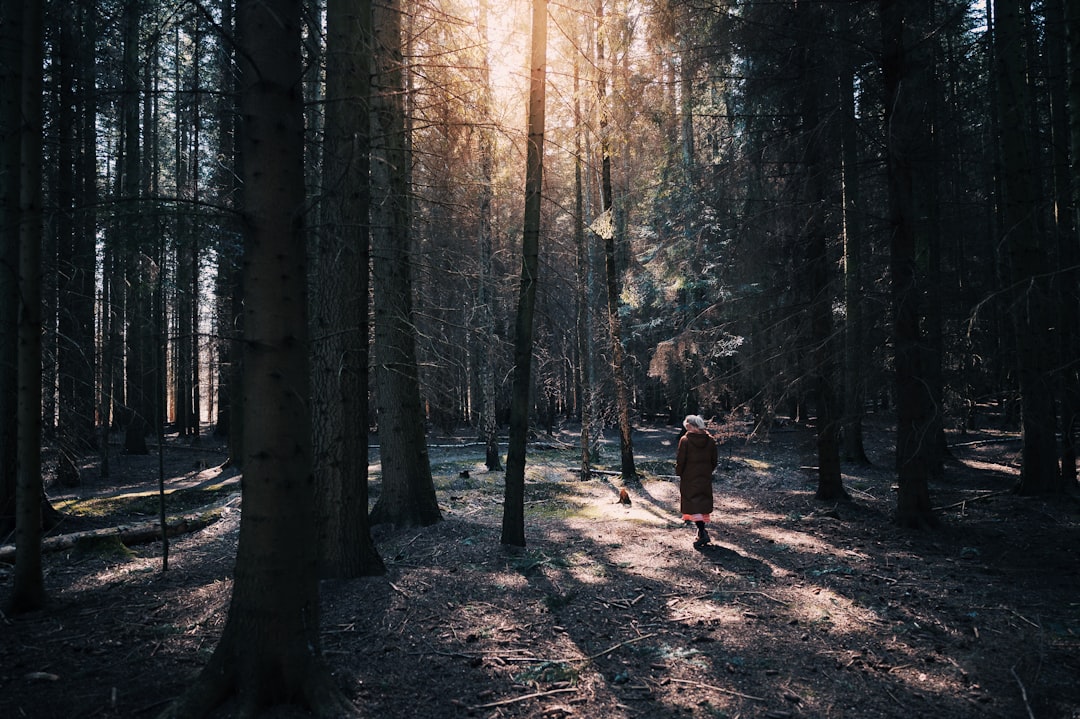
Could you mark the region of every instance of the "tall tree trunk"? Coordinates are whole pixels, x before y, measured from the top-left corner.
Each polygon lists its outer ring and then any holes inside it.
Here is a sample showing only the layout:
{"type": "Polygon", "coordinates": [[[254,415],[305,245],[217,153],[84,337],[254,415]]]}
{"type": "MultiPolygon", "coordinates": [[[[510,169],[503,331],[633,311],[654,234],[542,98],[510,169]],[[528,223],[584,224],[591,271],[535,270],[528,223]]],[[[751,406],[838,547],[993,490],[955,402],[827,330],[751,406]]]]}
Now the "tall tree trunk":
{"type": "MultiPolygon", "coordinates": [[[[864,214],[861,179],[859,173],[859,144],[855,112],[855,61],[852,43],[844,43],[841,58],[841,77],[839,82],[843,203],[842,208],[842,227],[844,262],[843,288],[846,319],[844,326],[844,359],[843,406],[841,459],[845,461],[864,465],[869,463],[863,443],[863,419],[865,412],[866,388],[865,368],[863,284],[863,246],[865,242],[862,213],[864,214]]],[[[841,7],[842,31],[853,34],[853,13],[850,3],[841,7]]]]}
{"type": "Polygon", "coordinates": [[[151,370],[151,358],[147,356],[144,337],[148,334],[151,321],[150,288],[145,286],[153,261],[144,250],[137,211],[137,199],[140,194],[142,172],[140,146],[139,46],[142,6],[141,0],[126,0],[123,16],[124,28],[121,103],[122,162],[120,181],[120,197],[127,205],[131,220],[119,230],[123,239],[124,266],[123,285],[127,294],[125,302],[126,335],[124,387],[126,424],[124,446],[128,454],[148,454],[146,438],[150,430],[151,415],[150,398],[146,393],[145,377],[151,370]]]}
{"type": "Polygon", "coordinates": [[[509,438],[501,537],[501,544],[521,547],[525,546],[524,519],[524,496],[526,452],[529,418],[535,299],[539,267],[538,257],[540,237],[546,95],[547,0],[532,0],[532,24],[529,97],[528,101],[526,175],[521,274],[514,340],[514,366],[509,438]]]}
{"type": "MultiPolygon", "coordinates": [[[[18,315],[19,291],[18,287],[20,172],[0,172],[0,532],[8,534],[15,527],[17,444],[17,417],[18,315]]],[[[6,90],[0,94],[0,167],[16,169],[20,165],[22,62],[22,0],[0,0],[0,85],[6,90]]]]}
{"type": "Polygon", "coordinates": [[[994,0],[994,10],[996,23],[995,44],[1002,159],[1004,230],[1009,269],[1011,313],[1017,336],[1017,373],[1019,381],[1023,438],[1021,476],[1017,492],[1027,495],[1052,494],[1062,490],[1057,464],[1053,394],[1050,371],[1055,353],[1049,331],[1049,294],[1045,238],[1039,223],[1038,161],[1036,149],[1030,146],[1032,134],[1029,119],[1031,91],[1029,86],[1024,37],[1024,13],[1031,13],[1029,4],[1021,0],[994,0]]]}
{"type": "Polygon", "coordinates": [[[42,201],[42,71],[43,49],[42,4],[33,0],[26,0],[21,13],[22,36],[21,111],[22,125],[20,157],[19,249],[18,358],[17,366],[18,388],[16,419],[18,429],[16,467],[17,474],[16,557],[10,604],[11,610],[17,612],[36,610],[44,606],[45,594],[41,556],[42,510],[43,493],[41,455],[42,425],[42,321],[41,290],[42,201]]]}
{"type": "MultiPolygon", "coordinates": [[[[217,418],[214,435],[228,439],[230,462],[239,464],[243,455],[242,440],[241,397],[238,391],[242,368],[242,360],[239,339],[242,329],[239,243],[235,241],[238,231],[232,222],[227,222],[215,247],[217,258],[215,281],[215,320],[218,337],[216,344],[219,372],[217,386],[217,418]]],[[[224,90],[215,109],[218,120],[218,153],[222,160],[216,173],[217,201],[227,208],[242,205],[242,187],[236,180],[243,173],[242,158],[237,147],[239,114],[236,110],[236,79],[233,67],[234,45],[231,41],[234,23],[234,0],[220,0],[222,37],[216,52],[220,59],[217,71],[224,90]]]]}
{"type": "MultiPolygon", "coordinates": [[[[172,390],[175,426],[178,437],[188,437],[194,432],[192,403],[194,392],[192,381],[194,375],[191,336],[196,305],[196,298],[192,291],[195,280],[190,256],[195,253],[194,223],[188,213],[181,212],[176,215],[173,265],[176,275],[173,285],[174,320],[172,350],[172,390]]],[[[181,66],[177,63],[174,79],[177,96],[176,102],[178,109],[174,116],[175,125],[174,162],[176,169],[177,192],[179,199],[194,200],[197,161],[191,155],[194,145],[190,134],[199,114],[192,106],[194,97],[186,104],[181,97],[183,85],[191,80],[182,74],[181,66]]],[[[177,26],[174,52],[180,57],[179,30],[177,26]]]]}
{"type": "Polygon", "coordinates": [[[879,4],[884,46],[882,64],[885,87],[885,115],[886,159],[891,240],[890,256],[896,411],[896,458],[899,488],[896,521],[903,526],[917,527],[937,525],[929,497],[929,482],[933,467],[930,433],[934,408],[925,379],[923,344],[924,339],[920,331],[920,283],[915,256],[917,223],[913,196],[916,173],[915,163],[921,160],[928,141],[927,117],[919,92],[925,85],[920,74],[926,72],[926,64],[917,54],[914,38],[923,39],[928,31],[917,12],[911,17],[905,15],[916,5],[902,0],[882,0],[879,4]]]}
{"type": "MultiPolygon", "coordinates": [[[[93,319],[95,264],[93,238],[87,236],[88,227],[75,210],[82,202],[85,164],[78,156],[86,147],[80,136],[87,125],[79,114],[92,94],[79,80],[81,47],[90,44],[76,39],[76,13],[90,12],[65,3],[59,6],[56,51],[59,104],[57,130],[58,134],[56,187],[57,299],[57,355],[58,399],[57,426],[60,452],[66,457],[83,453],[96,445],[93,423],[93,389],[94,332],[93,319]]],[[[78,481],[78,474],[60,475],[65,482],[78,481]]]]}
{"type": "Polygon", "coordinates": [[[317,541],[312,462],[306,260],[302,222],[305,208],[303,95],[301,84],[301,0],[240,0],[237,17],[242,62],[241,109],[243,120],[245,259],[244,381],[244,509],[239,535],[233,592],[225,627],[212,658],[194,682],[163,714],[178,719],[207,716],[230,695],[237,696],[241,716],[257,716],[264,707],[287,703],[305,704],[318,717],[358,715],[334,684],[320,656],[317,541]]]}
{"type": "Polygon", "coordinates": [[[611,152],[607,129],[609,124],[610,111],[607,98],[607,76],[605,64],[603,14],[603,0],[596,0],[596,16],[599,23],[597,41],[597,70],[599,75],[597,82],[600,139],[601,145],[601,198],[602,210],[607,219],[602,230],[597,233],[604,239],[608,321],[612,350],[611,368],[615,387],[617,413],[620,432],[620,466],[622,478],[627,481],[636,482],[639,478],[635,467],[633,447],[629,389],[626,376],[626,363],[619,308],[621,290],[620,273],[616,256],[617,231],[620,224],[615,221],[613,192],[611,172],[611,152]]]}
{"type": "Polygon", "coordinates": [[[1061,485],[1066,489],[1077,487],[1077,458],[1076,435],[1080,421],[1080,365],[1067,359],[1080,357],[1080,243],[1076,198],[1080,185],[1076,172],[1080,167],[1080,160],[1076,156],[1080,148],[1072,143],[1070,124],[1080,128],[1080,106],[1069,107],[1069,83],[1080,88],[1080,57],[1070,56],[1068,45],[1070,38],[1080,47],[1078,18],[1068,18],[1069,13],[1080,15],[1075,2],[1069,3],[1059,0],[1047,0],[1044,4],[1046,35],[1046,66],[1049,72],[1048,88],[1050,95],[1054,209],[1053,220],[1061,276],[1054,279],[1058,318],[1058,350],[1062,359],[1060,377],[1061,438],[1060,453],[1061,485]],[[1074,167],[1070,173],[1070,156],[1074,167]],[[1074,27],[1067,26],[1070,19],[1074,27]]]}
{"type": "MultiPolygon", "coordinates": [[[[1064,2],[1064,16],[1067,32],[1069,134],[1071,193],[1069,200],[1069,210],[1072,215],[1073,236],[1065,239],[1072,252],[1064,257],[1076,257],[1080,252],[1080,174],[1080,10],[1074,2],[1064,2]]],[[[1071,482],[1066,486],[1075,489],[1077,485],[1076,445],[1080,431],[1080,364],[1073,362],[1068,371],[1065,421],[1061,430],[1067,434],[1065,454],[1069,460],[1067,465],[1063,465],[1063,482],[1071,478],[1071,482]]],[[[1071,321],[1064,327],[1068,343],[1065,357],[1080,357],[1080,289],[1080,270],[1073,269],[1072,280],[1064,286],[1073,288],[1065,298],[1070,307],[1065,311],[1073,314],[1071,321]]],[[[1079,263],[1074,260],[1068,264],[1075,268],[1079,263]]]]}
{"type": "Polygon", "coordinates": [[[826,95],[826,80],[832,77],[829,67],[821,62],[828,55],[819,51],[816,42],[826,29],[821,11],[805,2],[796,9],[797,26],[806,33],[800,49],[804,56],[800,66],[806,74],[800,79],[800,112],[802,121],[804,149],[803,154],[805,185],[803,189],[805,212],[803,232],[810,326],[812,379],[816,401],[816,421],[818,468],[817,500],[835,500],[848,498],[841,479],[839,449],[839,430],[841,417],[835,393],[835,360],[832,317],[833,289],[830,272],[825,211],[827,196],[824,144],[830,136],[819,109],[826,95]]]}
{"type": "Polygon", "coordinates": [[[580,64],[581,54],[576,54],[574,68],[574,187],[575,199],[574,222],[574,239],[577,252],[576,273],[576,283],[578,290],[576,313],[577,370],[579,377],[579,409],[581,425],[579,445],[580,453],[579,478],[584,481],[590,479],[592,462],[593,380],[591,368],[593,364],[592,335],[591,255],[584,223],[586,210],[583,172],[584,148],[583,135],[585,130],[580,107],[580,64]]]}
{"type": "Polygon", "coordinates": [[[413,310],[409,192],[409,168],[404,97],[404,64],[401,41],[401,0],[374,4],[374,59],[372,97],[372,255],[374,298],[378,432],[382,470],[381,494],[371,514],[372,524],[385,523],[402,526],[427,526],[442,519],[436,498],[426,442],[425,418],[420,395],[413,310]]]}
{"type": "MultiPolygon", "coordinates": [[[[488,471],[502,471],[502,462],[499,448],[495,374],[494,370],[496,345],[493,273],[492,269],[493,251],[492,210],[494,150],[493,130],[483,126],[478,131],[478,148],[481,170],[478,228],[479,240],[479,277],[477,295],[477,305],[480,313],[477,349],[479,382],[481,398],[480,433],[485,445],[485,465],[488,471]]],[[[492,108],[489,60],[485,51],[481,74],[483,86],[481,90],[482,111],[485,118],[491,116],[492,108]]],[[[488,22],[489,0],[480,0],[479,15],[480,44],[488,48],[488,22]]]]}
{"type": "Polygon", "coordinates": [[[326,109],[321,230],[315,234],[312,271],[313,385],[314,453],[321,576],[345,578],[384,574],[386,569],[372,541],[368,520],[369,335],[368,306],[369,274],[370,141],[367,102],[370,95],[371,0],[327,0],[326,109]]]}

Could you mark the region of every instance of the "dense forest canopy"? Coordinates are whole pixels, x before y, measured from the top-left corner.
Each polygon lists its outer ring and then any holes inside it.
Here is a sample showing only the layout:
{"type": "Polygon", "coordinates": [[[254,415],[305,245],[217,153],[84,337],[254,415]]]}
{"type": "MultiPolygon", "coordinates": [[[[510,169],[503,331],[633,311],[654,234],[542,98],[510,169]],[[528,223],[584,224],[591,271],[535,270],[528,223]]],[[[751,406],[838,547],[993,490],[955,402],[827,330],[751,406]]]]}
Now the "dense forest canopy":
{"type": "MultiPolygon", "coordinates": [[[[1064,2],[785,3],[622,1],[554,3],[549,9],[548,103],[531,412],[538,428],[585,420],[593,431],[619,423],[619,413],[674,422],[693,410],[722,423],[746,416],[764,433],[777,418],[812,419],[845,460],[859,460],[860,419],[865,412],[915,411],[929,475],[940,461],[939,432],[983,422],[980,409],[992,404],[1031,441],[1024,482],[1032,492],[1075,485],[1077,223],[1075,175],[1075,20],[1064,2]],[[895,379],[897,360],[927,395],[919,407],[904,409],[895,379]],[[629,389],[628,409],[614,401],[620,375],[629,389]]],[[[100,446],[106,428],[124,427],[126,451],[145,451],[146,437],[166,427],[194,437],[204,422],[226,433],[234,416],[244,190],[239,179],[234,12],[230,2],[45,2],[43,21],[41,305],[43,437],[67,458],[100,446]]],[[[413,341],[424,418],[435,428],[506,425],[521,223],[530,19],[526,2],[404,2],[400,30],[403,153],[413,341]]],[[[306,204],[301,220],[311,245],[329,220],[321,204],[343,179],[328,172],[327,15],[321,2],[302,4],[306,204]]],[[[18,178],[7,173],[4,226],[10,235],[19,228],[18,178]]],[[[5,123],[8,169],[17,166],[19,123],[5,123]]],[[[339,266],[316,263],[312,287],[339,266]]],[[[4,307],[16,307],[12,261],[4,307]]],[[[6,77],[27,79],[18,65],[8,64],[6,77]]],[[[15,338],[14,318],[6,319],[5,337],[15,338]]]]}
{"type": "MultiPolygon", "coordinates": [[[[540,429],[583,420],[593,432],[619,423],[619,414],[674,422],[692,410],[722,423],[749,417],[763,433],[779,417],[818,420],[828,453],[859,461],[860,420],[865,412],[914,411],[928,476],[939,470],[941,430],[974,426],[988,404],[1026,432],[1025,483],[1032,492],[1075,485],[1077,239],[1075,169],[1075,19],[1063,2],[782,3],[598,0],[550,5],[542,228],[532,385],[532,420],[540,429]],[[894,375],[898,368],[927,393],[919,407],[905,409],[894,375]],[[626,409],[614,400],[620,375],[630,391],[626,409]]],[[[194,437],[204,422],[225,433],[234,419],[244,190],[239,181],[235,14],[230,2],[45,2],[43,24],[41,304],[43,437],[67,458],[101,446],[106,428],[124,428],[126,451],[145,451],[146,438],[164,427],[194,437]]],[[[402,144],[413,339],[424,419],[435,429],[472,425],[485,432],[506,423],[521,235],[530,24],[527,2],[404,2],[400,21],[402,144]]],[[[301,5],[307,203],[301,219],[311,246],[330,220],[322,207],[344,179],[329,173],[327,77],[327,7],[310,1],[301,5]]],[[[18,181],[9,174],[5,188],[5,231],[19,227],[18,181]]],[[[312,287],[340,267],[314,263],[312,287]]],[[[4,124],[10,152],[20,126],[4,124]]],[[[13,501],[13,478],[5,479],[5,507],[13,501]]],[[[4,306],[16,307],[11,285],[4,306]]]]}

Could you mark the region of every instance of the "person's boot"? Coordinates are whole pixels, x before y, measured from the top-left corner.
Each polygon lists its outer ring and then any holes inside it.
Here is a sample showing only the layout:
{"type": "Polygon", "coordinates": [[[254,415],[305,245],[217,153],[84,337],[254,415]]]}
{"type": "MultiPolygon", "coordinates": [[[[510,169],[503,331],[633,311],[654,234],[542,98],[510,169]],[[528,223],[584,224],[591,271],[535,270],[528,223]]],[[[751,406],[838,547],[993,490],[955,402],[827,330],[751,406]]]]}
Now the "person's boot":
{"type": "Polygon", "coordinates": [[[695,548],[707,545],[710,543],[710,538],[705,527],[704,522],[698,521],[700,522],[696,522],[698,532],[697,533],[697,538],[694,543],[695,548]]]}

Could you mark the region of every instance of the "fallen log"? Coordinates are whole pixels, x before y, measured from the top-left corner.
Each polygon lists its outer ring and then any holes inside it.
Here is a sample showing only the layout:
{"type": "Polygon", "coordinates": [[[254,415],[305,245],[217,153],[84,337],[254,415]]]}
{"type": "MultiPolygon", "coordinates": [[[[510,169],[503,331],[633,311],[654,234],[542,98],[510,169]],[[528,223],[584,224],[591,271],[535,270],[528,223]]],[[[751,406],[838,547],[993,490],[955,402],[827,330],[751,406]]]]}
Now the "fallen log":
{"type": "MultiPolygon", "coordinates": [[[[117,526],[47,537],[42,540],[42,552],[54,552],[72,549],[81,543],[104,539],[116,538],[126,546],[149,543],[158,540],[162,535],[160,522],[155,520],[142,523],[117,526]]],[[[220,520],[230,506],[239,502],[239,497],[234,497],[225,503],[197,512],[169,518],[166,522],[166,536],[171,537],[200,530],[220,520]]],[[[0,546],[0,563],[14,564],[16,549],[14,544],[0,546]]]]}

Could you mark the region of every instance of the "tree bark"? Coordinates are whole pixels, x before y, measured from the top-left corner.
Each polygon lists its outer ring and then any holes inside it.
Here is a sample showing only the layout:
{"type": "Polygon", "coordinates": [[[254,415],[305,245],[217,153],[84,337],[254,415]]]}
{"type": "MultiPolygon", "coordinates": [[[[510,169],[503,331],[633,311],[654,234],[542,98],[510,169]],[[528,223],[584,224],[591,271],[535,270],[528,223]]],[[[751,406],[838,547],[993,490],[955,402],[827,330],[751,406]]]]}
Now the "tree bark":
{"type": "Polygon", "coordinates": [[[1070,40],[1080,49],[1080,23],[1080,11],[1074,2],[1048,0],[1044,3],[1046,59],[1050,100],[1053,178],[1054,229],[1061,277],[1055,280],[1056,302],[1058,309],[1058,350],[1064,361],[1060,365],[1060,404],[1061,416],[1060,468],[1062,488],[1077,488],[1077,458],[1076,435],[1080,417],[1080,367],[1067,359],[1080,357],[1080,241],[1078,236],[1077,195],[1080,190],[1080,159],[1075,154],[1080,151],[1080,141],[1073,142],[1074,128],[1080,127],[1080,105],[1069,103],[1070,84],[1074,85],[1074,92],[1080,90],[1079,50],[1069,50],[1070,40]]]}
{"type": "Polygon", "coordinates": [[[540,238],[546,93],[547,0],[533,0],[529,96],[528,101],[526,175],[521,274],[514,340],[514,367],[511,403],[509,447],[507,458],[501,540],[502,545],[525,547],[524,516],[524,493],[527,439],[528,435],[535,298],[539,266],[538,258],[540,238]]]}
{"type": "Polygon", "coordinates": [[[371,0],[329,0],[327,4],[326,103],[322,222],[316,237],[312,266],[313,390],[314,447],[321,576],[344,578],[385,574],[385,567],[373,543],[368,522],[368,388],[369,327],[368,314],[369,269],[370,144],[367,105],[370,94],[371,0]]]}
{"type": "MultiPolygon", "coordinates": [[[[485,448],[485,465],[488,471],[502,471],[502,461],[499,447],[495,373],[494,369],[496,344],[493,272],[492,268],[493,254],[492,212],[494,151],[493,130],[482,126],[478,133],[478,146],[481,174],[478,226],[479,242],[479,277],[477,295],[477,304],[480,315],[477,334],[478,376],[481,398],[480,425],[485,448]]],[[[489,61],[485,53],[481,74],[483,86],[481,90],[482,111],[487,118],[493,110],[489,61]]],[[[480,0],[479,15],[480,41],[483,47],[488,47],[488,22],[489,0],[480,0]]]]}
{"type": "Polygon", "coordinates": [[[824,144],[831,135],[819,109],[827,93],[826,80],[832,77],[831,69],[820,61],[828,55],[819,51],[816,41],[826,30],[820,10],[808,4],[800,4],[796,12],[797,26],[804,34],[800,49],[804,56],[800,66],[805,73],[800,82],[799,110],[802,121],[804,187],[802,191],[804,209],[803,236],[811,343],[811,375],[816,401],[816,424],[818,467],[817,500],[842,500],[848,496],[841,479],[839,448],[839,432],[841,417],[835,391],[835,354],[833,337],[832,306],[834,295],[830,269],[825,212],[827,197],[824,144]]]}
{"type": "Polygon", "coordinates": [[[21,13],[22,36],[21,131],[19,173],[20,200],[19,207],[19,280],[17,372],[17,420],[16,557],[10,606],[13,613],[40,609],[46,601],[41,556],[42,524],[42,356],[41,256],[42,242],[42,68],[43,53],[42,4],[33,0],[26,0],[21,13]]]}
{"type": "MultiPolygon", "coordinates": [[[[843,289],[846,320],[844,327],[844,368],[841,460],[862,465],[869,464],[863,441],[863,423],[866,395],[864,331],[863,276],[863,246],[866,241],[862,219],[863,207],[861,179],[859,173],[859,144],[855,113],[855,61],[850,43],[843,43],[841,77],[839,82],[843,203],[842,208],[842,229],[844,261],[843,289]]],[[[852,32],[853,12],[850,4],[844,4],[841,10],[843,31],[852,32]]]]}
{"type": "Polygon", "coordinates": [[[926,69],[912,50],[913,36],[923,37],[926,27],[917,24],[913,27],[904,12],[914,6],[901,0],[883,0],[879,4],[883,38],[882,66],[885,88],[886,165],[889,199],[891,292],[893,308],[893,329],[896,417],[896,459],[899,489],[896,521],[903,526],[919,527],[936,525],[929,494],[929,480],[932,472],[931,435],[933,405],[926,383],[920,326],[919,281],[916,264],[916,220],[913,200],[914,166],[927,140],[926,120],[917,88],[921,87],[919,74],[926,69]]]}
{"type": "Polygon", "coordinates": [[[619,225],[615,220],[615,214],[611,170],[611,153],[608,129],[610,111],[607,98],[607,85],[604,50],[603,0],[596,0],[596,15],[599,23],[597,41],[598,103],[601,150],[601,199],[602,211],[608,216],[611,228],[600,235],[604,241],[608,321],[612,353],[611,367],[615,388],[617,413],[620,433],[620,469],[624,480],[634,482],[639,480],[634,459],[629,386],[626,375],[626,363],[619,309],[621,289],[620,274],[616,254],[616,244],[619,225]]]}
{"type": "Polygon", "coordinates": [[[575,144],[574,165],[574,240],[577,256],[575,276],[578,290],[575,323],[578,360],[576,364],[578,376],[578,401],[581,426],[579,441],[579,478],[583,481],[590,479],[592,472],[593,379],[592,372],[592,328],[591,255],[584,223],[586,211],[583,171],[584,146],[583,137],[585,130],[580,107],[580,55],[575,55],[574,76],[574,140],[575,144]]]}
{"type": "Polygon", "coordinates": [[[124,389],[126,422],[124,448],[126,453],[142,455],[149,454],[146,438],[150,431],[152,419],[151,397],[147,393],[146,376],[151,373],[152,360],[147,351],[147,339],[151,327],[150,289],[146,282],[154,261],[145,250],[137,209],[137,202],[142,189],[142,168],[140,146],[139,44],[142,10],[142,0],[128,0],[124,6],[123,81],[120,101],[122,117],[123,162],[120,171],[120,198],[127,204],[130,220],[118,231],[122,238],[123,267],[122,286],[126,292],[125,309],[126,331],[124,389]]]}
{"type": "Polygon", "coordinates": [[[319,654],[319,606],[311,432],[306,260],[302,222],[305,205],[300,37],[302,0],[241,0],[237,15],[242,76],[241,95],[245,191],[244,328],[244,500],[232,597],[224,632],[209,662],[189,689],[164,712],[164,717],[184,718],[207,716],[228,697],[236,695],[241,717],[257,717],[265,707],[288,702],[304,704],[318,717],[358,715],[331,680],[319,654]]]}
{"type": "Polygon", "coordinates": [[[401,526],[427,526],[443,519],[436,498],[427,449],[424,413],[420,395],[413,310],[407,134],[405,125],[403,53],[401,43],[401,0],[375,3],[372,102],[372,256],[374,296],[378,433],[382,471],[381,494],[370,516],[373,524],[386,523],[401,526]]]}
{"type": "MultiPolygon", "coordinates": [[[[20,172],[0,172],[0,533],[9,533],[15,526],[17,442],[17,350],[18,334],[19,188],[20,172]]],[[[20,150],[22,66],[22,0],[0,0],[0,84],[5,90],[0,96],[0,166],[7,168],[19,167],[20,150]]]]}
{"type": "Polygon", "coordinates": [[[1048,272],[1045,257],[1048,250],[1039,220],[1038,163],[1037,154],[1031,145],[1029,119],[1031,91],[1029,87],[1022,13],[1031,11],[1022,0],[994,0],[996,27],[994,43],[996,55],[1003,185],[1003,212],[1006,249],[1009,269],[1011,314],[1017,337],[1017,375],[1019,380],[1023,439],[1021,474],[1017,492],[1026,495],[1054,494],[1062,490],[1057,463],[1053,395],[1050,371],[1055,354],[1050,332],[1048,272]]]}

